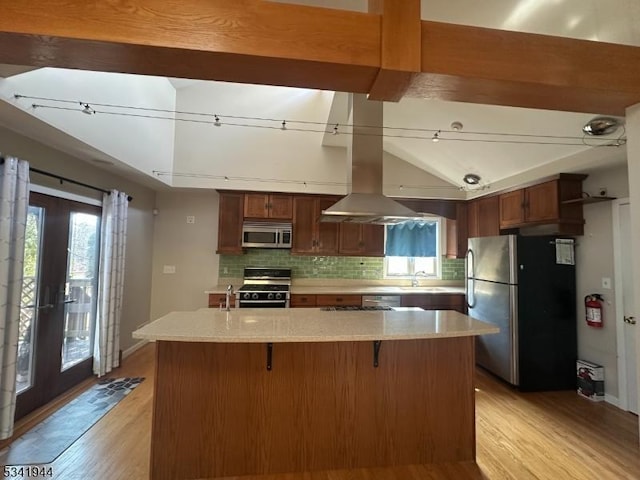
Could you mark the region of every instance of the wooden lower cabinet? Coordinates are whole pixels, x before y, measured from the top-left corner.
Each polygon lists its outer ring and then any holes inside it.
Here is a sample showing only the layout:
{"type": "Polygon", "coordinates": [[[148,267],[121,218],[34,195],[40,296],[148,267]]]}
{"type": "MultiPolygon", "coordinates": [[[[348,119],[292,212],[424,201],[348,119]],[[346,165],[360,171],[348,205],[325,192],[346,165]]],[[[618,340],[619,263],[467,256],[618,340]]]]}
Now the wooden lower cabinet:
{"type": "Polygon", "coordinates": [[[466,313],[466,309],[465,294],[410,294],[408,295],[402,295],[401,306],[406,307],[419,307],[428,310],[454,310],[462,313],[466,313]]]}
{"type": "Polygon", "coordinates": [[[266,369],[267,345],[263,343],[157,342],[151,439],[150,480],[168,480],[226,478],[248,475],[267,475],[272,478],[306,477],[317,477],[307,472],[401,465],[471,462],[475,461],[474,337],[408,340],[382,340],[378,366],[373,365],[373,341],[272,343],[272,369],[266,369]]]}
{"type": "Polygon", "coordinates": [[[316,295],[316,303],[318,307],[327,306],[361,306],[362,302],[362,295],[328,295],[324,294],[322,295],[316,295]]]}
{"type": "Polygon", "coordinates": [[[317,307],[316,300],[316,295],[291,294],[290,299],[290,307],[294,308],[317,307]]]}
{"type": "MultiPolygon", "coordinates": [[[[221,304],[224,307],[226,303],[226,294],[209,294],[208,299],[208,308],[219,308],[221,304]]],[[[235,297],[233,294],[230,300],[230,307],[233,308],[235,307],[235,297]]]]}
{"type": "MultiPolygon", "coordinates": [[[[409,294],[401,296],[401,306],[406,307],[418,307],[428,310],[455,310],[466,314],[466,306],[464,294],[409,294]]],[[[290,304],[291,308],[318,307],[345,306],[362,306],[362,295],[320,294],[315,295],[297,294],[292,294],[290,298],[290,304]]]]}
{"type": "Polygon", "coordinates": [[[348,306],[360,306],[362,302],[362,295],[320,294],[316,295],[292,294],[290,298],[290,307],[294,308],[315,307],[348,306]]]}

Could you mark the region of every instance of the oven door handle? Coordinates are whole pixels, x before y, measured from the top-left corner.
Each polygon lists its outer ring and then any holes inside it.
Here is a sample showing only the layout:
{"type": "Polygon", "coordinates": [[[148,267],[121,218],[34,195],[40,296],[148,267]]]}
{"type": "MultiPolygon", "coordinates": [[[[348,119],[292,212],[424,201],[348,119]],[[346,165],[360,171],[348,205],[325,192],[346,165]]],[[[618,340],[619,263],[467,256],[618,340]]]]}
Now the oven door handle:
{"type": "Polygon", "coordinates": [[[241,304],[244,303],[286,303],[286,300],[244,300],[244,299],[240,301],[241,304]]]}

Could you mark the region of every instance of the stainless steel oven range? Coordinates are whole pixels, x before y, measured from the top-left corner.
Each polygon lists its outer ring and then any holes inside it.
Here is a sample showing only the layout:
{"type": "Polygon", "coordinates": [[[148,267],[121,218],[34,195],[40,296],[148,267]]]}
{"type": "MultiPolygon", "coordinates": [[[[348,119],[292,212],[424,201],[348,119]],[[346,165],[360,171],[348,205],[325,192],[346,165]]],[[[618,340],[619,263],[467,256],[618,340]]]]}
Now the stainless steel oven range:
{"type": "Polygon", "coordinates": [[[236,291],[236,308],[288,308],[290,301],[291,269],[287,268],[247,267],[244,270],[244,283],[242,287],[236,291]]]}

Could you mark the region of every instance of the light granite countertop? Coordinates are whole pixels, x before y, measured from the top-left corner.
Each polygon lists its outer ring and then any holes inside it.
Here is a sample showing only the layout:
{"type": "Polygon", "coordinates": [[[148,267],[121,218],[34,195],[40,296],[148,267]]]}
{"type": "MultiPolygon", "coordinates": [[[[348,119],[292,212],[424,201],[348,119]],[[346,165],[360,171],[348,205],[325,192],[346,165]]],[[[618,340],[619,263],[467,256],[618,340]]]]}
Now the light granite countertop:
{"type": "Polygon", "coordinates": [[[363,286],[359,287],[355,286],[292,286],[290,290],[292,294],[303,294],[307,295],[318,294],[345,294],[368,295],[396,295],[419,294],[465,294],[465,287],[441,286],[419,286],[415,287],[407,286],[363,286]]]}
{"type": "Polygon", "coordinates": [[[258,309],[246,308],[228,312],[215,309],[203,309],[191,312],[172,312],[133,332],[133,337],[139,339],[168,341],[233,343],[261,343],[359,341],[446,338],[498,333],[498,328],[451,310],[407,311],[324,311],[318,308],[292,309],[258,309]]]}
{"type": "MultiPolygon", "coordinates": [[[[291,285],[290,294],[298,294],[309,295],[322,294],[385,295],[431,294],[465,294],[465,288],[461,286],[419,286],[415,287],[407,286],[369,285],[358,286],[356,285],[324,285],[320,286],[310,285],[291,285]]],[[[204,292],[206,294],[221,294],[226,293],[226,285],[218,285],[204,292]]],[[[234,289],[240,288],[241,284],[237,286],[234,285],[234,289]]]]}

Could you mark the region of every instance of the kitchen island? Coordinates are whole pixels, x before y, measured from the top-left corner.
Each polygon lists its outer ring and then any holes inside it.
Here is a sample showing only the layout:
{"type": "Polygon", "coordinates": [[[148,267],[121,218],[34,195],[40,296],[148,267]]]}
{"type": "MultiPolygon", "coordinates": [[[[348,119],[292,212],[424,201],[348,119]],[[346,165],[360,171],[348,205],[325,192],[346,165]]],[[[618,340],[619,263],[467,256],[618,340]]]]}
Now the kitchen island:
{"type": "Polygon", "coordinates": [[[194,312],[173,312],[133,332],[135,338],[157,341],[156,375],[151,446],[151,478],[155,480],[202,478],[412,464],[475,461],[474,371],[474,336],[498,332],[496,328],[453,311],[364,311],[330,312],[317,309],[241,309],[229,312],[205,309],[194,312]]]}

